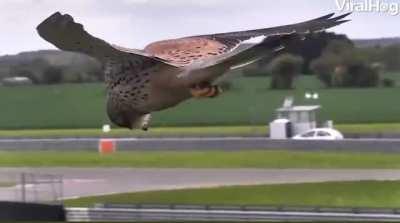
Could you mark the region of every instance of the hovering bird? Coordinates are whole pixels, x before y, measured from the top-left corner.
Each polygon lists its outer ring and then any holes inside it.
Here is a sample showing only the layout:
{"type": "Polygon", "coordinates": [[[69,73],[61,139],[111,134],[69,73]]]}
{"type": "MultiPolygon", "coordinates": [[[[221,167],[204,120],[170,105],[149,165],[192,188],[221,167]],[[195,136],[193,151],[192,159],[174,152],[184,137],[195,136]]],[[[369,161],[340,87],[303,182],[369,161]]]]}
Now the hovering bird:
{"type": "Polygon", "coordinates": [[[217,79],[229,70],[247,65],[268,55],[272,55],[303,39],[306,34],[322,31],[349,21],[343,19],[350,14],[334,17],[334,13],[312,20],[295,24],[264,29],[196,36],[167,40],[151,43],[142,50],[126,48],[110,44],[89,34],[81,24],[75,22],[70,15],[57,12],[38,25],[37,29],[40,36],[62,50],[78,52],[86,54],[97,59],[103,64],[107,89],[107,113],[111,121],[118,126],[132,129],[137,128],[148,129],[151,113],[173,107],[190,98],[210,98],[217,97],[221,92],[220,88],[215,83],[217,79]],[[247,41],[257,39],[257,43],[248,44],[247,41]]]}

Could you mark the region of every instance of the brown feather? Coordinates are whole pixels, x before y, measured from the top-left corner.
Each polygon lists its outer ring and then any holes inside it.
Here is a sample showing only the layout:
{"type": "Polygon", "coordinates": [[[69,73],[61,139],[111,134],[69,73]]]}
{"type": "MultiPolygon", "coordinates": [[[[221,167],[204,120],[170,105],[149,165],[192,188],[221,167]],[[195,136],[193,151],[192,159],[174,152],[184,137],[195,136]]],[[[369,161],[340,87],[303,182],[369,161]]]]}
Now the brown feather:
{"type": "Polygon", "coordinates": [[[186,66],[196,61],[201,60],[207,59],[213,57],[226,53],[230,50],[228,46],[218,41],[212,40],[205,38],[194,37],[192,38],[184,38],[172,40],[168,40],[156,42],[149,45],[143,50],[150,54],[167,61],[177,66],[186,66]]]}

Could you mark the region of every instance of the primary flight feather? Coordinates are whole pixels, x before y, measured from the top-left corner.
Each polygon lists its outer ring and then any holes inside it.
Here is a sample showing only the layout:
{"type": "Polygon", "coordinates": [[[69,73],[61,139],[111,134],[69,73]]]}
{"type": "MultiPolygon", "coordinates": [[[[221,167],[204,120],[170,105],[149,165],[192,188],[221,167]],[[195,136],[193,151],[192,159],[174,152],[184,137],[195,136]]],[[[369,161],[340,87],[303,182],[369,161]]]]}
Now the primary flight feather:
{"type": "Polygon", "coordinates": [[[229,70],[249,64],[267,55],[281,50],[291,43],[303,39],[305,34],[322,31],[349,21],[344,19],[349,13],[336,17],[332,14],[301,23],[264,29],[196,36],[161,41],[150,44],[142,50],[130,49],[110,44],[87,33],[81,24],[75,22],[71,15],[56,12],[40,24],[37,29],[40,36],[62,50],[84,53],[97,59],[103,64],[107,89],[107,113],[111,121],[120,127],[135,128],[141,128],[147,131],[151,112],[158,111],[172,107],[190,98],[210,98],[218,96],[221,92],[218,86],[213,85],[214,81],[229,70]],[[245,44],[249,39],[258,38],[260,42],[253,44],[245,44]]]}

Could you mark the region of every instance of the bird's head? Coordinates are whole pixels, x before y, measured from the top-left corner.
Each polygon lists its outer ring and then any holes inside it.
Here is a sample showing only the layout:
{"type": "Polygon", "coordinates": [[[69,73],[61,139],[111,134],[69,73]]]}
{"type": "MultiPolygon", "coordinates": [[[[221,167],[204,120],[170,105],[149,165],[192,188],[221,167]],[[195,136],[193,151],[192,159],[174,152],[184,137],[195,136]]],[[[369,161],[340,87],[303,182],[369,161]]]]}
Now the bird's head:
{"type": "Polygon", "coordinates": [[[138,111],[132,108],[126,109],[119,108],[113,105],[112,103],[108,102],[107,105],[107,113],[110,120],[116,125],[120,127],[132,129],[139,129],[139,128],[146,131],[147,129],[147,123],[143,122],[146,115],[146,113],[138,111]]]}

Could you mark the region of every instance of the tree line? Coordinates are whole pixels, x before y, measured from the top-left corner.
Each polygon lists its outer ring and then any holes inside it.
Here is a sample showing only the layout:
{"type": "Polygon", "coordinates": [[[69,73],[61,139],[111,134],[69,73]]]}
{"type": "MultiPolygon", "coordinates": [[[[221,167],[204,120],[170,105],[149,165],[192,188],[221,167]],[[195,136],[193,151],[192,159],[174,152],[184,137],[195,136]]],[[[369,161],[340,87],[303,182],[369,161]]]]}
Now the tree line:
{"type": "Polygon", "coordinates": [[[80,54],[70,52],[66,52],[54,50],[45,50],[47,51],[42,51],[22,53],[14,56],[6,56],[0,57],[0,78],[19,77],[27,77],[35,84],[52,84],[69,83],[98,82],[104,80],[102,68],[98,61],[90,57],[80,54]]]}
{"type": "Polygon", "coordinates": [[[309,35],[303,43],[290,47],[278,55],[263,60],[249,68],[244,70],[245,76],[271,76],[272,79],[270,88],[275,89],[289,89],[293,88],[293,81],[298,74],[316,75],[321,82],[327,87],[375,87],[381,85],[388,87],[394,87],[395,81],[390,79],[380,77],[385,72],[400,72],[400,44],[384,46],[376,46],[361,48],[355,46],[353,42],[344,35],[339,35],[327,32],[309,35]]]}
{"type": "MultiPolygon", "coordinates": [[[[242,70],[244,76],[269,76],[272,80],[269,88],[276,89],[290,89],[294,87],[293,82],[295,77],[300,74],[315,75],[323,82],[326,87],[372,87],[382,85],[390,87],[396,83],[392,80],[380,78],[383,72],[400,72],[400,45],[380,45],[364,47],[356,47],[353,42],[344,35],[327,32],[308,34],[302,44],[293,44],[277,55],[269,56],[242,70]]],[[[99,82],[104,80],[102,68],[99,62],[92,58],[81,54],[54,50],[22,53],[14,56],[6,56],[0,57],[0,78],[15,77],[27,77],[35,84],[49,84],[95,82],[99,82]]]]}

